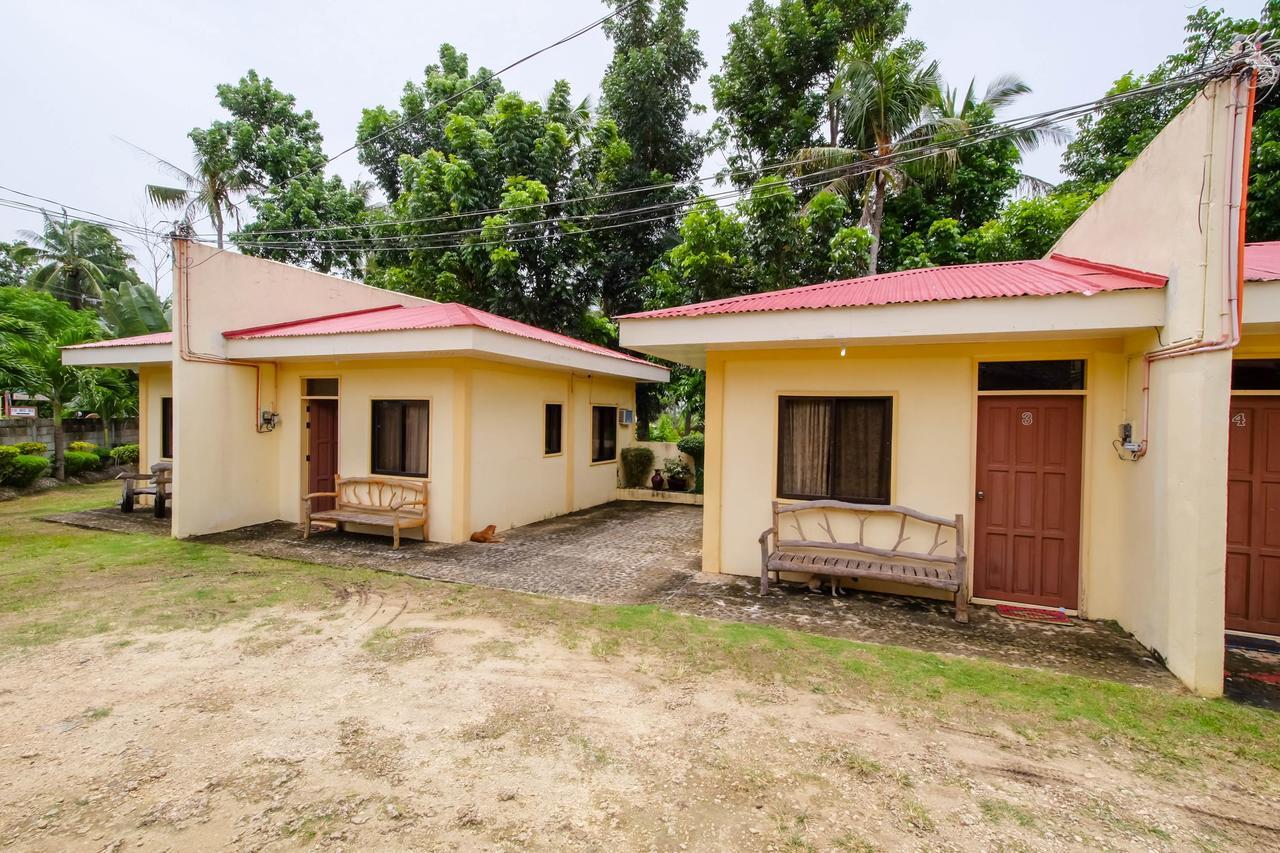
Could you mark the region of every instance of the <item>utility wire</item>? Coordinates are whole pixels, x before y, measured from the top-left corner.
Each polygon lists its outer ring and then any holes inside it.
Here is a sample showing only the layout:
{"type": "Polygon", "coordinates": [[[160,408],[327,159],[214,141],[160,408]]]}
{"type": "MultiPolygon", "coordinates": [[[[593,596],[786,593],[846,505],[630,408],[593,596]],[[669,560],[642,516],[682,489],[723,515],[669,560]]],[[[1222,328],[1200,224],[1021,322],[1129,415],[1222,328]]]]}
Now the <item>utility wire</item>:
{"type": "MultiPolygon", "coordinates": [[[[832,179],[811,184],[807,188],[826,186],[840,179],[862,175],[889,166],[897,166],[937,156],[948,151],[997,140],[1035,128],[1055,124],[1073,116],[1094,111],[1095,101],[1010,122],[981,126],[964,138],[926,143],[888,154],[827,168],[791,179],[778,191],[789,191],[792,185],[802,187],[813,178],[838,172],[832,179]]],[[[501,244],[504,240],[481,242],[455,240],[460,236],[486,232],[488,226],[423,234],[402,234],[311,240],[256,240],[254,232],[241,235],[236,241],[245,248],[364,247],[379,248],[380,243],[397,243],[383,248],[439,248],[448,249],[501,244]]],[[[679,215],[703,199],[769,198],[756,192],[731,190],[704,195],[697,199],[685,199],[616,211],[506,223],[501,226],[511,232],[543,225],[580,221],[605,220],[668,208],[681,208],[667,215],[628,221],[608,227],[613,228],[644,224],[679,215]]],[[[563,232],[565,237],[609,228],[587,228],[563,232]]],[[[1147,89],[1162,89],[1185,83],[1179,78],[1147,89]]],[[[374,229],[398,223],[368,223],[374,229]]],[[[507,237],[505,241],[518,242],[513,237],[507,237]]]]}
{"type": "Polygon", "coordinates": [[[339,158],[359,148],[398,130],[412,123],[425,115],[466,95],[486,85],[508,71],[540,55],[569,42],[601,26],[611,19],[628,11],[637,5],[641,0],[633,0],[627,4],[557,40],[524,56],[493,72],[462,90],[411,115],[367,139],[359,141],[323,161],[307,168],[278,182],[268,185],[268,189],[327,166],[339,158]]]}
{"type": "MultiPolygon", "coordinates": [[[[690,182],[672,181],[613,191],[503,208],[494,208],[425,217],[365,223],[358,225],[333,225],[294,229],[263,230],[250,233],[259,235],[317,233],[334,230],[348,230],[354,227],[379,227],[425,223],[511,213],[523,210],[561,206],[640,193],[681,187],[689,183],[698,184],[730,177],[748,176],[803,165],[804,160],[795,159],[757,168],[714,173],[695,178],[690,182]]],[[[1178,88],[1205,79],[1231,67],[1233,59],[1227,58],[1175,77],[1082,103],[995,123],[975,127],[960,136],[985,135],[992,129],[1016,127],[1017,131],[1052,127],[1082,114],[1102,109],[1113,104],[1148,96],[1173,88],[1178,88]]],[[[850,150],[853,155],[876,156],[878,152],[874,147],[850,150]]],[[[207,237],[212,235],[205,233],[197,236],[207,237]]]]}

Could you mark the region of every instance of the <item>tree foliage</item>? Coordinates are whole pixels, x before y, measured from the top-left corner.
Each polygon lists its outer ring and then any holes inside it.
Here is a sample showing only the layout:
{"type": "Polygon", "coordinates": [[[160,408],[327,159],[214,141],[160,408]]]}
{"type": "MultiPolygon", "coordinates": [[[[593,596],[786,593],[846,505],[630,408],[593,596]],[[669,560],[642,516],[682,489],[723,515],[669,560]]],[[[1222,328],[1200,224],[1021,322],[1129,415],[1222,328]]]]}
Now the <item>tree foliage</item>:
{"type": "Polygon", "coordinates": [[[738,180],[746,186],[754,181],[750,174],[764,167],[792,159],[799,150],[823,144],[839,144],[826,130],[830,88],[838,68],[840,51],[857,33],[874,33],[874,39],[882,45],[899,36],[905,27],[907,7],[895,0],[752,0],[745,16],[731,25],[729,45],[720,72],[712,77],[713,103],[720,116],[716,128],[728,147],[730,168],[747,173],[738,180]]]}

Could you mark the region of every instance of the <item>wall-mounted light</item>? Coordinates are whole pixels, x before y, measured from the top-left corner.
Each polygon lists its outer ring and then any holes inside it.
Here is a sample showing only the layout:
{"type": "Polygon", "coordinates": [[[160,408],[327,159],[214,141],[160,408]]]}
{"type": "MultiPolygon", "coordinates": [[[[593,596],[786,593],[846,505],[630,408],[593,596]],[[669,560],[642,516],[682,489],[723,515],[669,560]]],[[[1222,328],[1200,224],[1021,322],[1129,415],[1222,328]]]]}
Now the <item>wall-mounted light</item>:
{"type": "Polygon", "coordinates": [[[840,350],[840,356],[845,358],[846,354],[846,347],[842,346],[840,350]]]}

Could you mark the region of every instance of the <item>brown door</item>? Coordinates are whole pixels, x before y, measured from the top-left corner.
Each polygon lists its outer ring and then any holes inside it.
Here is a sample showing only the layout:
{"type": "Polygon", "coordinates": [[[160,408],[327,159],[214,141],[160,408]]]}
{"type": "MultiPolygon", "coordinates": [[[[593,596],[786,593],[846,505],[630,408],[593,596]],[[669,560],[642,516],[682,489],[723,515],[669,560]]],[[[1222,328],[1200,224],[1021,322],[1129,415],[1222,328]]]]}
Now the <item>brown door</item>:
{"type": "Polygon", "coordinates": [[[1280,635],[1280,397],[1233,397],[1230,413],[1228,471],[1228,506],[1226,580],[1226,626],[1228,630],[1280,635]]]}
{"type": "MultiPolygon", "coordinates": [[[[338,409],[336,400],[309,400],[307,404],[308,420],[308,493],[334,491],[337,466],[338,409]]],[[[333,498],[317,498],[312,503],[312,511],[331,510],[334,506],[333,498]]]]}
{"type": "Polygon", "coordinates": [[[974,557],[974,595],[982,598],[1074,609],[1078,603],[1083,398],[1075,396],[1002,396],[978,398],[977,487],[974,557]]]}

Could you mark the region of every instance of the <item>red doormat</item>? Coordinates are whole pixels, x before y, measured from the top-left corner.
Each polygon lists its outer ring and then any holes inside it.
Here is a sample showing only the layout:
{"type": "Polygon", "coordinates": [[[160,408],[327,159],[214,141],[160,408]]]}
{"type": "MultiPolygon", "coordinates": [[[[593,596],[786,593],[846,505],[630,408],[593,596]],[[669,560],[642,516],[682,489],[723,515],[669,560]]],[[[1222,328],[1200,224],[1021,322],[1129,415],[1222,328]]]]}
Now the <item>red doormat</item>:
{"type": "Polygon", "coordinates": [[[1006,618],[1017,620],[1058,624],[1070,624],[1070,618],[1062,611],[1007,605],[1001,604],[996,607],[998,614],[1006,618]]]}

